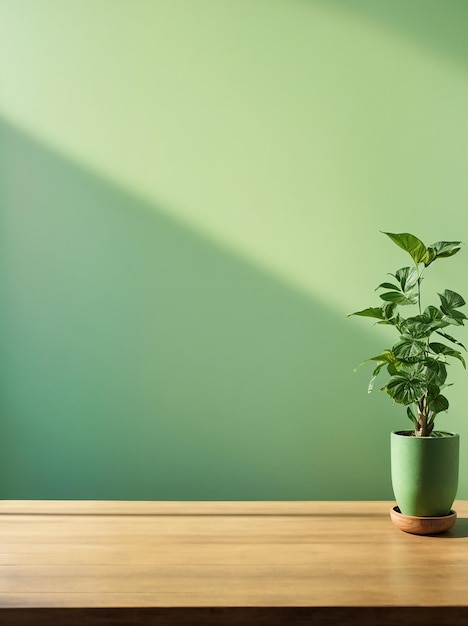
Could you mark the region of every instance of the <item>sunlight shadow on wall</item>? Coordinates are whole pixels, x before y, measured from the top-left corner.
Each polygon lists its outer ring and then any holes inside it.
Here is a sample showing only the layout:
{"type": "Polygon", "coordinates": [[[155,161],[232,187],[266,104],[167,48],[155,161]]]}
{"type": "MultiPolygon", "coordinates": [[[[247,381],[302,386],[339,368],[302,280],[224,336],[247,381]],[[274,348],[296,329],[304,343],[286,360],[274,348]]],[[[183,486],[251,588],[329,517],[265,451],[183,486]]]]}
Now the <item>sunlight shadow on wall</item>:
{"type": "Polygon", "coordinates": [[[330,10],[334,8],[357,18],[372,21],[386,30],[391,31],[434,53],[438,56],[449,60],[466,68],[468,61],[468,50],[466,32],[466,25],[468,21],[468,4],[462,0],[455,0],[450,3],[450,8],[445,4],[436,0],[394,0],[390,2],[376,2],[372,0],[304,0],[314,5],[322,5],[330,10]]]}
{"type": "Polygon", "coordinates": [[[3,364],[1,494],[3,498],[176,499],[383,499],[391,497],[388,472],[388,432],[396,425],[386,418],[399,412],[388,403],[365,395],[365,375],[354,376],[351,368],[376,348],[363,332],[323,305],[196,234],[159,211],[41,146],[4,124],[1,128],[1,259],[3,364]]]}

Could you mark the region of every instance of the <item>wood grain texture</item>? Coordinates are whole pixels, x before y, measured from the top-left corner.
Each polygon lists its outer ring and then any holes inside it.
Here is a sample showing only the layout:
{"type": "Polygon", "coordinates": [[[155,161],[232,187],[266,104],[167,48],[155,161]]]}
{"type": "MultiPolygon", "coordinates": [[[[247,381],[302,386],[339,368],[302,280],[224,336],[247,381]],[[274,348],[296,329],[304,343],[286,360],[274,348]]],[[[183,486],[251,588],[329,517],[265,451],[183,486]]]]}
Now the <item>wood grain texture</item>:
{"type": "Polygon", "coordinates": [[[468,624],[468,501],[459,501],[454,505],[459,518],[455,527],[443,535],[424,537],[402,533],[389,520],[390,502],[90,502],[0,501],[0,624],[31,624],[54,623],[131,624],[281,624],[377,623],[382,624],[468,624]]]}

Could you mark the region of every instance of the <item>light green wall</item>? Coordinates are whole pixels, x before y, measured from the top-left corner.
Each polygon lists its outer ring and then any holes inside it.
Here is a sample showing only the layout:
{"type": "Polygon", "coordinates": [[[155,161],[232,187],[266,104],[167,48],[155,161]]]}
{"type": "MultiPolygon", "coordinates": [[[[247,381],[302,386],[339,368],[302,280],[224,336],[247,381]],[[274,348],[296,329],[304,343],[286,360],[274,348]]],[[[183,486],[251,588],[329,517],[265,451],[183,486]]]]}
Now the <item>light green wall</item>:
{"type": "MultiPolygon", "coordinates": [[[[379,302],[373,288],[405,260],[379,230],[414,232],[429,243],[439,239],[468,239],[468,39],[468,4],[459,0],[121,0],[4,0],[0,1],[0,329],[1,351],[0,498],[252,499],[390,499],[388,432],[408,426],[404,411],[381,394],[366,395],[369,370],[352,371],[355,364],[388,344],[388,332],[362,319],[344,319],[348,312],[379,302]]],[[[461,497],[468,498],[467,375],[454,364],[450,414],[440,417],[439,426],[462,434],[461,497]]],[[[446,286],[467,295],[467,250],[433,268],[432,294],[446,286]]]]}

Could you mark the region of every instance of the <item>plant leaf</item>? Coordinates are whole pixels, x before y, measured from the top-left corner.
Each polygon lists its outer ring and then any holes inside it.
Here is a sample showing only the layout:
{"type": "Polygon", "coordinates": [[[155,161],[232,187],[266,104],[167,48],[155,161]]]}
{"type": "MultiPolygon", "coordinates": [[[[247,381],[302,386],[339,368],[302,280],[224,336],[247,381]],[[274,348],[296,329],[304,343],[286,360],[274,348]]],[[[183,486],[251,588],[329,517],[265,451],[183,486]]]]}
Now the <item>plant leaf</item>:
{"type": "Polygon", "coordinates": [[[391,362],[387,364],[387,370],[391,377],[392,376],[398,375],[399,371],[399,369],[397,363],[398,362],[391,362]]]}
{"type": "Polygon", "coordinates": [[[464,349],[466,350],[466,347],[459,341],[450,335],[444,332],[442,332],[439,330],[437,330],[436,333],[441,336],[447,339],[455,344],[460,346],[464,349]]]}
{"type": "Polygon", "coordinates": [[[428,400],[428,406],[431,411],[436,414],[442,411],[446,411],[449,407],[449,403],[446,397],[440,394],[428,400]]]}
{"type": "Polygon", "coordinates": [[[412,406],[407,406],[407,415],[409,418],[413,423],[415,425],[417,424],[417,420],[415,415],[411,407],[412,406]]]}
{"type": "Polygon", "coordinates": [[[400,284],[403,292],[407,293],[416,286],[418,278],[418,274],[415,267],[404,267],[397,270],[394,274],[389,274],[395,277],[400,284]]]}
{"type": "Polygon", "coordinates": [[[419,360],[424,353],[426,348],[426,343],[422,341],[409,339],[410,338],[404,338],[392,347],[392,353],[397,359],[410,362],[419,360]]]}
{"type": "Polygon", "coordinates": [[[407,303],[407,298],[404,294],[399,291],[388,291],[380,294],[380,298],[385,301],[394,303],[399,304],[403,304],[407,303]]]}
{"type": "MultiPolygon", "coordinates": [[[[386,361],[379,361],[379,362],[376,368],[374,369],[372,378],[370,380],[368,386],[368,392],[369,394],[373,391],[374,383],[377,377],[381,370],[387,363],[386,361]]],[[[373,357],[375,358],[371,360],[374,360],[379,357],[373,357]]]]}
{"type": "MultiPolygon", "coordinates": [[[[394,359],[392,352],[388,350],[384,350],[381,354],[367,359],[359,363],[354,369],[355,372],[363,365],[371,361],[376,361],[380,364],[381,363],[384,365],[388,363],[391,363],[394,359]]],[[[375,370],[374,373],[375,375],[375,370]]]]}
{"type": "Polygon", "coordinates": [[[400,291],[400,287],[392,283],[386,282],[379,284],[378,287],[376,289],[382,288],[395,290],[399,292],[400,291]]]}
{"type": "Polygon", "coordinates": [[[441,310],[446,317],[445,320],[452,324],[459,325],[464,325],[464,320],[467,319],[465,314],[457,309],[464,305],[465,301],[461,295],[455,292],[446,289],[443,294],[438,294],[441,301],[441,310]]]}
{"type": "Polygon", "coordinates": [[[397,402],[403,404],[410,404],[419,400],[424,395],[426,390],[425,381],[422,376],[408,372],[402,371],[396,376],[392,377],[384,388],[391,397],[397,402]]]}
{"type": "MultiPolygon", "coordinates": [[[[395,311],[396,311],[397,305],[396,303],[389,302],[385,302],[381,305],[380,309],[381,307],[382,314],[386,321],[390,322],[390,320],[393,320],[395,311]]],[[[390,323],[394,323],[393,321],[390,323]]]]}
{"type": "Polygon", "coordinates": [[[447,356],[451,356],[460,360],[465,368],[466,370],[466,363],[464,358],[460,352],[450,347],[440,343],[436,342],[430,342],[429,347],[433,352],[437,354],[441,354],[447,356]]]}
{"type": "Polygon", "coordinates": [[[442,361],[428,357],[424,362],[427,369],[425,373],[428,384],[434,383],[439,386],[443,385],[447,377],[447,370],[445,365],[442,361]]]}
{"type": "Polygon", "coordinates": [[[424,243],[415,236],[409,233],[392,233],[384,232],[389,238],[401,248],[410,254],[415,264],[418,264],[426,261],[428,257],[428,252],[424,243]]]}
{"type": "Polygon", "coordinates": [[[446,289],[443,294],[438,294],[441,300],[443,308],[441,307],[443,312],[445,313],[444,308],[449,311],[459,308],[465,305],[466,303],[463,297],[459,294],[453,291],[446,289]]]}
{"type": "Polygon", "coordinates": [[[452,256],[457,253],[460,249],[462,242],[458,241],[448,242],[444,241],[440,241],[435,243],[428,247],[428,258],[425,264],[426,267],[436,259],[439,258],[446,258],[452,256]]]}
{"type": "Polygon", "coordinates": [[[375,318],[382,320],[386,318],[383,317],[382,311],[380,307],[370,307],[347,315],[347,317],[354,316],[361,316],[375,318]]]}
{"type": "Polygon", "coordinates": [[[464,324],[464,320],[467,319],[466,315],[460,311],[455,310],[451,312],[450,316],[445,317],[445,319],[448,323],[459,326],[464,324]]]}
{"type": "Polygon", "coordinates": [[[430,332],[437,331],[437,329],[443,328],[449,325],[449,323],[441,311],[436,307],[432,306],[428,306],[423,313],[413,317],[406,319],[413,323],[421,323],[425,325],[430,332]]]}
{"type": "Polygon", "coordinates": [[[422,339],[428,337],[432,334],[433,330],[432,325],[419,321],[422,316],[407,318],[401,322],[399,328],[401,333],[405,338],[416,339],[422,339]]]}
{"type": "Polygon", "coordinates": [[[423,313],[419,315],[414,318],[418,321],[429,324],[429,323],[433,324],[435,322],[442,322],[443,318],[443,314],[440,309],[430,304],[423,312],[423,313]]]}
{"type": "Polygon", "coordinates": [[[440,388],[437,384],[433,383],[431,383],[427,385],[427,394],[426,394],[428,399],[437,397],[440,393],[440,388]]]}

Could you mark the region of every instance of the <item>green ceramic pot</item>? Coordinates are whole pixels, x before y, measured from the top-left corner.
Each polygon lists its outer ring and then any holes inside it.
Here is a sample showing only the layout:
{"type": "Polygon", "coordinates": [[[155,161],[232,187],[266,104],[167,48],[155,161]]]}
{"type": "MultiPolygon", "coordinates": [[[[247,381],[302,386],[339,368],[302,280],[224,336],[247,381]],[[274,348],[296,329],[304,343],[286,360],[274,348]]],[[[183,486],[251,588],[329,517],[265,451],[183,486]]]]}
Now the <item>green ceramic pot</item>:
{"type": "Polygon", "coordinates": [[[459,454],[459,435],[454,433],[444,433],[444,437],[414,437],[410,431],[399,431],[391,433],[391,470],[393,491],[400,510],[404,515],[423,517],[441,516],[449,514],[456,495],[458,484],[459,454]]]}

